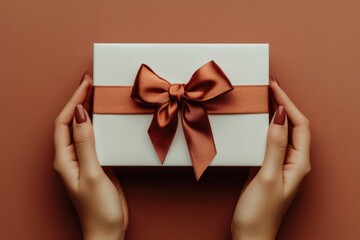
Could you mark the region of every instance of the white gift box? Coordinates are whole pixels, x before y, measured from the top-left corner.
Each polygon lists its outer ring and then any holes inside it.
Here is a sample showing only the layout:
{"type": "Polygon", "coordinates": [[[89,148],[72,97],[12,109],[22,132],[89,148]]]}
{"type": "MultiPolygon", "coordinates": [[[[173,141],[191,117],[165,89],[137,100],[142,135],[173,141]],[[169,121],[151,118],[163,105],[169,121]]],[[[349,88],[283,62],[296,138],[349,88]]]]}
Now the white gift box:
{"type": "MultiPolygon", "coordinates": [[[[269,73],[269,44],[94,44],[94,86],[132,86],[140,65],[144,63],[153,69],[158,75],[172,83],[187,83],[195,71],[201,66],[211,60],[215,61],[225,73],[233,85],[268,85],[269,73]]],[[[161,165],[147,132],[153,116],[152,114],[93,114],[93,122],[96,150],[101,165],[126,166],[161,166],[161,165]]],[[[269,117],[269,113],[259,113],[255,114],[245,114],[209,115],[210,122],[216,147],[217,153],[210,166],[258,166],[262,164],[264,158],[269,117]]],[[[165,160],[163,166],[192,166],[182,127],[179,122],[176,134],[165,160]]]]}

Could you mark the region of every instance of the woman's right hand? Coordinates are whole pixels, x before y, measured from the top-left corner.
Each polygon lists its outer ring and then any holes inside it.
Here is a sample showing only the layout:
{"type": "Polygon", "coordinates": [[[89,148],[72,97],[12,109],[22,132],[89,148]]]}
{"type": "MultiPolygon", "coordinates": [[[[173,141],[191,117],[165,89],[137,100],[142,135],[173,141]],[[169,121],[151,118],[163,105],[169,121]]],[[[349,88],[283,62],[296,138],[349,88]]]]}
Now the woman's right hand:
{"type": "Polygon", "coordinates": [[[89,75],[85,74],[80,85],[70,100],[55,120],[54,127],[55,158],[53,164],[55,169],[62,178],[66,189],[78,213],[83,230],[84,239],[99,239],[103,240],[112,239],[124,239],[124,237],[128,222],[128,211],[124,195],[119,182],[116,176],[111,168],[102,168],[99,163],[95,150],[93,129],[90,118],[85,108],[91,109],[91,97],[92,79],[89,75]]]}

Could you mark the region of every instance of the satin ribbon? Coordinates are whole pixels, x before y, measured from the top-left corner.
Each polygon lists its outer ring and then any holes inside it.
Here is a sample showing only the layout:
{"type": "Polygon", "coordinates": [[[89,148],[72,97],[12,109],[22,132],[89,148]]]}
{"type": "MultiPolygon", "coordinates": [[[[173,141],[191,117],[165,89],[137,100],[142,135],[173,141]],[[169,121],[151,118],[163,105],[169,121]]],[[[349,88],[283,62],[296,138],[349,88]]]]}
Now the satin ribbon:
{"type": "Polygon", "coordinates": [[[173,140],[178,126],[178,111],[181,110],[181,120],[186,141],[196,178],[199,179],[216,154],[216,149],[211,128],[206,109],[204,107],[204,102],[212,100],[221,95],[225,94],[234,88],[224,73],[214,61],[210,61],[195,71],[187,84],[171,84],[166,80],[157,75],[151,68],[144,64],[142,64],[138,72],[132,89],[131,96],[135,101],[148,107],[155,108],[153,118],[148,131],[150,138],[159,159],[163,163],[173,140]]]}

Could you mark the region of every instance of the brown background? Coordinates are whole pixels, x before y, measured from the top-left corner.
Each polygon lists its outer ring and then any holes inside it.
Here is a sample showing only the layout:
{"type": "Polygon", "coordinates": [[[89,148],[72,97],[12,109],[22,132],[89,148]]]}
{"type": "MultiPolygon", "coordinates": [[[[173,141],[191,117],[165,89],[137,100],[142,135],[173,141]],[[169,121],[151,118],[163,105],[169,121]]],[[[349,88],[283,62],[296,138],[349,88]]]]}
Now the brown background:
{"type": "MultiPolygon", "coordinates": [[[[0,136],[0,239],[81,239],[81,230],[77,217],[59,178],[52,169],[53,153],[52,133],[53,121],[76,88],[85,69],[92,69],[92,43],[97,42],[232,42],[247,43],[268,42],[271,46],[271,72],[277,76],[282,86],[298,106],[311,120],[313,137],[312,152],[312,171],[288,212],[279,232],[278,239],[335,239],[360,239],[359,219],[360,215],[359,171],[360,107],[358,95],[360,88],[360,29],[360,3],[356,0],[333,1],[329,0],[305,1],[287,1],[283,0],[257,1],[202,0],[184,1],[160,0],[146,1],[92,0],[65,1],[43,0],[21,1],[1,0],[0,5],[0,95],[1,117],[0,136]]],[[[246,169],[236,168],[209,169],[199,183],[195,183],[191,168],[158,169],[142,168],[120,168],[118,172],[128,201],[130,213],[130,223],[126,240],[165,239],[206,239],[210,240],[231,239],[230,230],[231,217],[246,174],[246,169]]]]}

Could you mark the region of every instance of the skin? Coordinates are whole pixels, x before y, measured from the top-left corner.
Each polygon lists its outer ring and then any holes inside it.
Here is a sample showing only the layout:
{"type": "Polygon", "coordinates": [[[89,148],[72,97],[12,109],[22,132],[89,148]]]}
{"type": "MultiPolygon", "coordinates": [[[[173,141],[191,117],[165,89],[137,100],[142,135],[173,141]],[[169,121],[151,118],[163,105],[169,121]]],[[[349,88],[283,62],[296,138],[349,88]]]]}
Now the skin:
{"type": "Polygon", "coordinates": [[[284,125],[280,125],[274,124],[274,118],[270,123],[268,132],[266,153],[262,167],[251,169],[248,179],[241,193],[234,213],[232,225],[233,240],[266,240],[275,239],[282,219],[285,213],[297,192],[302,182],[310,171],[310,142],[311,138],[309,120],[302,114],[288,97],[275,80],[271,78],[270,85],[274,97],[277,103],[283,106],[287,113],[287,118],[284,125]],[[291,133],[291,145],[289,145],[288,132],[289,120],[293,126],[291,133]]]}
{"type": "MultiPolygon", "coordinates": [[[[97,239],[124,239],[128,223],[128,211],[126,201],[119,182],[111,168],[102,168],[99,163],[95,151],[93,130],[88,112],[91,108],[91,94],[92,78],[86,73],[81,84],[54,122],[54,137],[55,149],[54,168],[60,175],[79,216],[85,240],[97,239]],[[87,121],[79,124],[75,121],[74,110],[79,103],[83,105],[86,110],[87,121]]],[[[275,239],[284,214],[297,192],[303,180],[310,171],[310,132],[309,121],[295,106],[275,81],[271,79],[270,87],[277,103],[283,106],[287,113],[287,117],[284,125],[278,125],[271,121],[268,132],[267,147],[264,162],[261,168],[252,168],[247,181],[240,195],[234,214],[231,228],[234,240],[262,240],[275,239]],[[288,136],[288,126],[290,121],[293,126],[291,133],[290,146],[288,136]]]]}
{"type": "Polygon", "coordinates": [[[102,168],[99,163],[95,152],[94,139],[94,134],[89,115],[86,113],[87,117],[87,121],[78,125],[74,118],[74,109],[79,103],[90,108],[92,78],[85,74],[84,79],[70,100],[56,119],[54,125],[55,156],[53,165],[55,170],[59,173],[64,183],[66,189],[78,213],[82,227],[85,240],[98,239],[106,240],[109,239],[124,239],[125,233],[128,223],[128,211],[124,195],[120,185],[112,169],[110,168],[102,168]]]}

